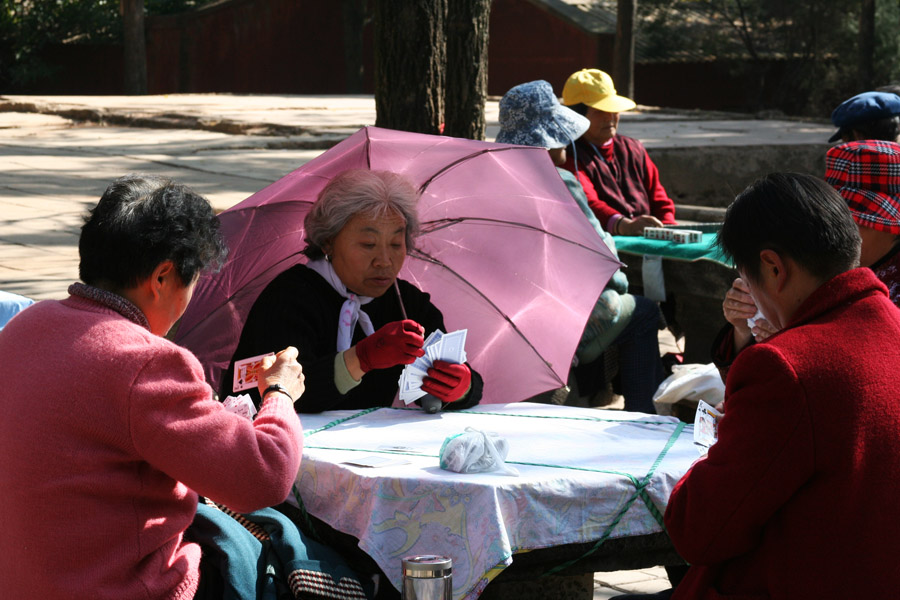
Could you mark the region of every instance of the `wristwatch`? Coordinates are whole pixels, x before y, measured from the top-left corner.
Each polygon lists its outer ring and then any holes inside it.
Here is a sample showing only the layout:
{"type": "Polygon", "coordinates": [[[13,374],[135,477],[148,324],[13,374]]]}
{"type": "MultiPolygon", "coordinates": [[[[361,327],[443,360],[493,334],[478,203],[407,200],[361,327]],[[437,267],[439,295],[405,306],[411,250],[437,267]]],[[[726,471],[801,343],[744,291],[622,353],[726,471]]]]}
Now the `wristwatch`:
{"type": "Polygon", "coordinates": [[[270,392],[279,392],[285,395],[293,402],[294,400],[288,390],[283,385],[279,384],[272,384],[267,387],[264,391],[262,395],[263,400],[270,392]]]}

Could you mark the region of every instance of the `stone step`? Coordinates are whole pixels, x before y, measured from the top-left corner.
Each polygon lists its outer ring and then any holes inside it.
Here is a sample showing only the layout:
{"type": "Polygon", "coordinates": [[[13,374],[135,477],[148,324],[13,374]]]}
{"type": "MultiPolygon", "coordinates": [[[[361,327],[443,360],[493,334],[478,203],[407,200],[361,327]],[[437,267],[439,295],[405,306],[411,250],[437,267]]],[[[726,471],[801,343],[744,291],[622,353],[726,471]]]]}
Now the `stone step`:
{"type": "Polygon", "coordinates": [[[679,223],[684,224],[688,229],[691,222],[704,223],[722,223],[725,215],[726,209],[721,207],[715,207],[676,203],[676,217],[679,223]]]}

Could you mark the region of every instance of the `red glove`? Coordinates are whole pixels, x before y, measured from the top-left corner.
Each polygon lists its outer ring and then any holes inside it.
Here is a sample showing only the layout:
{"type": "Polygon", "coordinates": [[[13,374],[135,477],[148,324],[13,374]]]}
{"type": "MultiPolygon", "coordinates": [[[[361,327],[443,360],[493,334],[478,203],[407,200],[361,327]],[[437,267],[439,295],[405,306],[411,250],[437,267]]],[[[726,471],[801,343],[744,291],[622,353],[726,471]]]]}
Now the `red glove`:
{"type": "Polygon", "coordinates": [[[463,397],[468,391],[471,383],[471,371],[467,365],[450,363],[437,359],[428,370],[428,375],[424,380],[421,389],[447,403],[456,401],[463,397]]]}
{"type": "Polygon", "coordinates": [[[361,369],[365,372],[375,369],[383,369],[402,364],[411,364],[416,358],[424,355],[423,344],[424,346],[423,328],[414,321],[409,319],[389,323],[365,338],[356,344],[356,353],[359,360],[361,369]]]}

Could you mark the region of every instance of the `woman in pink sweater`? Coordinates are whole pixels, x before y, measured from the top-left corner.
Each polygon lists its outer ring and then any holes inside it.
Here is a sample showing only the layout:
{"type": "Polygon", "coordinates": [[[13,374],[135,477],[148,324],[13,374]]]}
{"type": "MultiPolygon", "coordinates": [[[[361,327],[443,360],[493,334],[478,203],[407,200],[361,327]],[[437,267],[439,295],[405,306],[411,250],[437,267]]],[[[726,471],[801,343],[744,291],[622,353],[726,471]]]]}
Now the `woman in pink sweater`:
{"type": "Polygon", "coordinates": [[[296,350],[290,347],[268,362],[258,384],[265,400],[254,422],[231,413],[215,400],[195,356],[162,337],[184,312],[201,269],[219,263],[227,253],[209,202],[184,187],[162,179],[132,175],[114,181],[88,217],[79,242],[81,283],[73,283],[65,300],[40,302],[26,309],[0,333],[0,356],[5,380],[0,427],[0,573],[4,598],[192,599],[199,581],[200,548],[181,539],[193,518],[199,493],[243,513],[283,502],[299,469],[302,445],[300,424],[292,404],[305,388],[296,350]]]}

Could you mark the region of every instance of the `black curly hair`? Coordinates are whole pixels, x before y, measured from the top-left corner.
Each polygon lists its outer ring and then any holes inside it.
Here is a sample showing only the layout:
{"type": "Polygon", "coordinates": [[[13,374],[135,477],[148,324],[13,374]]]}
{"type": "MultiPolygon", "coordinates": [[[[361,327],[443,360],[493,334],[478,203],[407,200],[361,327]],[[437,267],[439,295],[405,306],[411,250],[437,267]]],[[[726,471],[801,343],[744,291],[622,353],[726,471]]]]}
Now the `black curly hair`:
{"type": "Polygon", "coordinates": [[[207,200],[187,187],[165,178],[136,174],[130,174],[115,180],[106,190],[98,203],[86,217],[79,241],[79,277],[87,284],[115,289],[129,289],[146,279],[161,262],[171,259],[182,282],[187,286],[204,268],[221,266],[227,254],[227,248],[219,229],[219,222],[207,200]]]}

